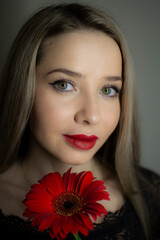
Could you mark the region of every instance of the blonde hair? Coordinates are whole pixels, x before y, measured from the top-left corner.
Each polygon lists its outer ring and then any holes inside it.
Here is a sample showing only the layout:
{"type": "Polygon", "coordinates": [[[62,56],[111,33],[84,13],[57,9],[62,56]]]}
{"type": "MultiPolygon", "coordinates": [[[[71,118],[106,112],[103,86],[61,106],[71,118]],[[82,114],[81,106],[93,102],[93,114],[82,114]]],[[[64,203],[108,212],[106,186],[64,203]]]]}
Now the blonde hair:
{"type": "Polygon", "coordinates": [[[115,172],[119,178],[124,191],[134,205],[147,237],[148,235],[146,213],[142,196],[138,190],[139,188],[136,173],[136,169],[139,159],[139,139],[138,135],[134,88],[134,78],[127,45],[125,40],[121,32],[110,16],[108,16],[100,11],[89,6],[72,3],[46,7],[35,14],[22,28],[14,42],[5,66],[1,82],[0,92],[0,110],[1,114],[0,123],[0,139],[1,143],[0,150],[0,163],[1,171],[5,171],[13,162],[17,160],[20,155],[24,155],[27,150],[28,138],[27,140],[28,126],[28,121],[34,100],[35,84],[35,70],[40,61],[43,56],[43,52],[44,44],[47,39],[66,32],[71,32],[84,29],[89,30],[96,30],[104,32],[116,41],[121,51],[123,63],[123,88],[120,96],[121,112],[120,120],[116,129],[107,141],[97,153],[97,159],[101,159],[105,165],[115,172]]]}

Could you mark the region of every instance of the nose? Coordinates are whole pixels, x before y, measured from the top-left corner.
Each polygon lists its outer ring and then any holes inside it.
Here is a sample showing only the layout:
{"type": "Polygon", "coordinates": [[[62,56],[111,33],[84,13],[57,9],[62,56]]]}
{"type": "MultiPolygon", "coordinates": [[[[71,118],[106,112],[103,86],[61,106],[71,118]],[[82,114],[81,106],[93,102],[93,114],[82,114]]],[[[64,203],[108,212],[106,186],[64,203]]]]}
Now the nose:
{"type": "Polygon", "coordinates": [[[86,98],[84,96],[78,104],[78,112],[77,110],[74,119],[77,123],[87,125],[92,125],[99,124],[101,120],[101,117],[99,103],[94,97],[90,97],[86,98]]]}

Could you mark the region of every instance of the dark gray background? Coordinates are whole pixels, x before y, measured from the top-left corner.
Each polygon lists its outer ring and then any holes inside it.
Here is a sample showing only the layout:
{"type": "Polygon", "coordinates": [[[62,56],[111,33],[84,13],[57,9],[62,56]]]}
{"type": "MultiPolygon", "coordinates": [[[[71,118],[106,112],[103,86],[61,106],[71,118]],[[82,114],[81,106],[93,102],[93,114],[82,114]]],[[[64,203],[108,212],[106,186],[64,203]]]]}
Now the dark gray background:
{"type": "MultiPolygon", "coordinates": [[[[160,173],[160,96],[160,0],[97,0],[77,0],[77,2],[90,4],[104,10],[114,17],[124,34],[128,42],[132,56],[135,70],[137,95],[139,105],[141,133],[141,145],[142,149],[141,154],[142,155],[141,162],[142,165],[160,173]]],[[[9,48],[15,36],[22,25],[31,14],[40,7],[51,3],[72,2],[68,0],[64,1],[48,0],[1,0],[0,7],[0,28],[1,32],[0,41],[0,72],[4,63],[9,48]]]]}

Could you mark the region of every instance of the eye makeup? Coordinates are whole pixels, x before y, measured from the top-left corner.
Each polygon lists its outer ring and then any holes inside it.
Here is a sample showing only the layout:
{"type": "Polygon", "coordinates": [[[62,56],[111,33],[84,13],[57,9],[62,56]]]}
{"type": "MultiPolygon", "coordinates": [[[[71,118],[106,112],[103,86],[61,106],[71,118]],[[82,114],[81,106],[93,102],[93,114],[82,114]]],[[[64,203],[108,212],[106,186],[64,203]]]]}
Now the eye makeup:
{"type": "Polygon", "coordinates": [[[64,93],[73,92],[71,91],[76,91],[75,87],[75,83],[71,80],[67,79],[69,80],[67,80],[63,78],[60,79],[55,81],[56,82],[48,83],[53,86],[53,87],[56,92],[64,93]]]}
{"type": "Polygon", "coordinates": [[[100,91],[101,94],[105,97],[110,97],[111,98],[118,97],[121,90],[117,85],[113,84],[108,84],[104,86],[100,91]],[[104,90],[106,91],[103,91],[104,90]]]}
{"type": "MultiPolygon", "coordinates": [[[[60,78],[60,79],[50,83],[48,84],[52,85],[55,91],[63,94],[75,91],[77,91],[76,88],[75,83],[71,80],[70,79],[60,78]]],[[[121,90],[122,89],[115,84],[106,84],[101,88],[100,93],[102,95],[105,97],[107,97],[111,98],[118,97],[121,90]]]]}

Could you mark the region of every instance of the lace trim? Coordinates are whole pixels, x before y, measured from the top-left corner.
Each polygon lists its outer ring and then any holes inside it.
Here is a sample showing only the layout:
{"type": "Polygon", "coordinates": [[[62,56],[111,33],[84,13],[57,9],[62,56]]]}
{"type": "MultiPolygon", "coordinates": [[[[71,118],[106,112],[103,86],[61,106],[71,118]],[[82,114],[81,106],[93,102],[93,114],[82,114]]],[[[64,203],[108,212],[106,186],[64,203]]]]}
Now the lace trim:
{"type": "MultiPolygon", "coordinates": [[[[24,228],[26,231],[26,229],[33,232],[36,231],[37,233],[37,228],[32,228],[31,225],[31,221],[27,221],[17,216],[13,215],[4,215],[1,209],[0,210],[0,224],[4,223],[3,224],[4,226],[9,224],[12,228],[13,229],[21,229],[23,232],[24,228]]],[[[126,202],[122,207],[121,209],[113,213],[114,212],[108,212],[108,215],[105,215],[102,223],[95,223],[93,224],[94,228],[94,230],[97,230],[105,228],[107,225],[111,225],[117,222],[128,210],[129,203],[127,200],[126,202]]]]}
{"type": "Polygon", "coordinates": [[[95,230],[100,230],[104,228],[109,225],[112,225],[118,222],[125,213],[129,210],[129,206],[130,206],[129,200],[127,200],[121,208],[115,212],[108,212],[107,216],[106,214],[102,223],[94,223],[93,225],[95,230]]]}

